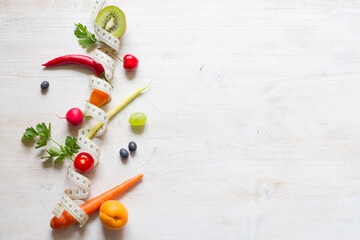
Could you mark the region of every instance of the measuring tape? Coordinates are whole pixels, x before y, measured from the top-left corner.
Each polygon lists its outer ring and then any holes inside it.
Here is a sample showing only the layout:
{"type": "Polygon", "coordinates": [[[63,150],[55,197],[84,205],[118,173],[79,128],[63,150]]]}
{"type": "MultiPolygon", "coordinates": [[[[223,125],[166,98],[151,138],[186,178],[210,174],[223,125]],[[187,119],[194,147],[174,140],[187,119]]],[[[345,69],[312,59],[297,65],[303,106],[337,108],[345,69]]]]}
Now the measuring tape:
{"type": "MultiPolygon", "coordinates": [[[[73,164],[67,167],[67,180],[75,185],[77,187],[65,189],[62,199],[56,206],[52,212],[58,219],[66,209],[79,223],[81,228],[85,224],[89,217],[74,200],[87,198],[90,194],[91,180],[75,171],[73,164]]],[[[95,0],[92,9],[95,33],[98,39],[113,49],[104,48],[102,52],[96,48],[94,60],[102,64],[105,70],[105,76],[108,81],[112,80],[114,75],[115,63],[114,59],[108,55],[119,51],[120,47],[120,40],[99,26],[95,21],[95,19],[105,2],[105,0],[95,0]]],[[[83,152],[88,152],[94,157],[94,167],[98,166],[100,154],[100,147],[93,141],[85,136],[91,131],[91,128],[83,128],[78,131],[77,142],[83,152]]],[[[109,118],[106,112],[91,103],[87,102],[85,108],[85,113],[102,122],[103,126],[96,132],[95,137],[99,136],[105,133],[108,124],[109,118]]],[[[89,81],[90,88],[97,89],[106,93],[111,97],[113,89],[110,83],[94,75],[91,75],[89,81]]]]}

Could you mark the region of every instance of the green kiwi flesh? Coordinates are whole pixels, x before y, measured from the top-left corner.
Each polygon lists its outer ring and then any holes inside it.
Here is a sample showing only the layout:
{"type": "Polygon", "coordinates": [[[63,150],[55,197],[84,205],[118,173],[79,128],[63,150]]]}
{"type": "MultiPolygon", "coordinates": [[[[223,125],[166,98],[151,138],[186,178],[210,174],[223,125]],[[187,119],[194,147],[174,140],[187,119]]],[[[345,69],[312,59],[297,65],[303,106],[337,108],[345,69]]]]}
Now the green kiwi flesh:
{"type": "Polygon", "coordinates": [[[119,38],[125,33],[126,27],[126,21],[125,16],[122,10],[115,6],[109,6],[102,9],[97,16],[95,20],[96,23],[104,29],[109,32],[116,37],[119,38]]]}

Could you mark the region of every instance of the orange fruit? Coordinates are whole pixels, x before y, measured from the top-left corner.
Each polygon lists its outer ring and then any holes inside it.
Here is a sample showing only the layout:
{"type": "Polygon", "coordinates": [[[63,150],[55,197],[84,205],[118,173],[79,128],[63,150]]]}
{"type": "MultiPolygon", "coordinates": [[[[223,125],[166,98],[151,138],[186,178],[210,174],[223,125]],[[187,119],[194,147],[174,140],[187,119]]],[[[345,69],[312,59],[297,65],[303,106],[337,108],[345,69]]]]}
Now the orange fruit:
{"type": "Polygon", "coordinates": [[[111,99],[110,96],[106,93],[97,89],[94,89],[91,94],[90,96],[90,100],[89,102],[94,105],[99,107],[109,102],[110,102],[111,99]]]}
{"type": "Polygon", "coordinates": [[[99,215],[101,221],[104,227],[114,230],[119,229],[126,225],[126,224],[128,220],[128,212],[125,206],[119,202],[114,200],[110,200],[103,203],[100,208],[99,215]]]}

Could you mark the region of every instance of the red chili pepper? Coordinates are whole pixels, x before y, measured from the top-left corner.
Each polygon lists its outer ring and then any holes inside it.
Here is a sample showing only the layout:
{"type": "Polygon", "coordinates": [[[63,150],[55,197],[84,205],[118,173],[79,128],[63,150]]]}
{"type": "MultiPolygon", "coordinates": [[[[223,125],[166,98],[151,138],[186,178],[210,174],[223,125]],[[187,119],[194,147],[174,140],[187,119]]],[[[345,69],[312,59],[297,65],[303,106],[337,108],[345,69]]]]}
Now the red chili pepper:
{"type": "Polygon", "coordinates": [[[71,54],[73,55],[67,55],[56,58],[42,65],[48,67],[57,66],[67,64],[76,64],[81,65],[87,67],[91,69],[95,72],[97,76],[103,76],[105,71],[103,66],[90,57],[83,55],[75,55],[71,54]]]}

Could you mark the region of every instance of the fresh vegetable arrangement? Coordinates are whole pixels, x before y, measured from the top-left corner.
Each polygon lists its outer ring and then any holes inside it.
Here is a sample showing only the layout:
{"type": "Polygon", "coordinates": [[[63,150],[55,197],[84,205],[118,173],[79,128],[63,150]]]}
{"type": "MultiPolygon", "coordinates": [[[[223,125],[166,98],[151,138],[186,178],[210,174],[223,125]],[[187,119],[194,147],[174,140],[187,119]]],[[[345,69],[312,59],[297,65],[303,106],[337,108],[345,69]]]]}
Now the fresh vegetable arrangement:
{"type": "MultiPolygon", "coordinates": [[[[96,197],[81,205],[80,204],[80,208],[84,210],[86,214],[90,215],[100,208],[101,205],[105,202],[109,200],[111,200],[120,194],[128,189],[139,181],[143,176],[143,174],[140,174],[136,176],[111,189],[104,193],[96,197]]],[[[64,212],[61,216],[60,218],[54,217],[52,218],[50,222],[50,226],[54,229],[58,230],[59,229],[63,229],[75,223],[76,223],[76,219],[70,214],[68,212],[64,212]]]]}
{"type": "MultiPolygon", "coordinates": [[[[76,28],[74,32],[75,36],[78,37],[78,41],[81,46],[85,48],[91,47],[92,46],[96,43],[105,44],[101,41],[98,41],[93,33],[89,32],[87,29],[87,27],[80,23],[76,24],[75,23],[76,28]]],[[[119,60],[123,62],[123,66],[126,71],[131,72],[135,71],[137,69],[139,61],[135,56],[128,54],[123,57],[123,59],[121,59],[115,54],[111,51],[107,52],[112,54],[111,55],[115,57],[119,60]]]]}
{"type": "MultiPolygon", "coordinates": [[[[80,23],[75,24],[76,28],[74,33],[82,47],[87,48],[96,44],[102,44],[99,48],[95,49],[95,58],[77,54],[71,54],[55,58],[42,65],[46,67],[54,67],[66,64],[76,64],[92,69],[95,75],[91,75],[89,85],[93,90],[83,112],[80,108],[71,108],[62,119],[66,119],[69,124],[77,126],[83,123],[84,117],[91,117],[97,120],[92,128],[83,128],[78,131],[78,138],[67,136],[65,140],[65,144],[61,145],[51,137],[51,124],[40,123],[33,127],[28,127],[22,137],[22,141],[36,140],[36,149],[46,147],[46,154],[40,159],[55,159],[55,161],[70,160],[70,164],[67,168],[67,180],[77,186],[65,190],[62,198],[53,211],[54,216],[49,225],[54,229],[63,229],[77,222],[83,226],[91,214],[101,207],[100,212],[100,219],[104,226],[110,229],[119,229],[127,223],[128,213],[125,206],[118,202],[111,200],[143,178],[143,174],[134,177],[93,199],[81,205],[77,205],[74,200],[89,197],[92,182],[82,174],[90,171],[99,164],[100,150],[99,146],[91,140],[92,137],[102,135],[106,130],[109,120],[151,84],[135,90],[106,112],[99,107],[110,102],[113,88],[110,82],[113,78],[115,63],[113,56],[123,62],[124,69],[130,72],[136,70],[139,62],[137,58],[127,53],[121,60],[117,55],[120,49],[120,43],[119,38],[125,33],[126,27],[125,15],[122,10],[115,6],[109,6],[101,9],[106,0],[96,0],[93,6],[94,28],[95,34],[91,33],[88,28],[80,23]]],[[[134,126],[142,126],[146,121],[146,115],[138,112],[130,117],[129,122],[134,126]]],[[[128,146],[130,152],[134,152],[137,148],[136,142],[131,141],[128,146]]],[[[124,148],[119,151],[122,158],[128,158],[129,154],[124,148]]],[[[50,82],[44,81],[41,85],[42,90],[48,89],[50,82]]]]}

